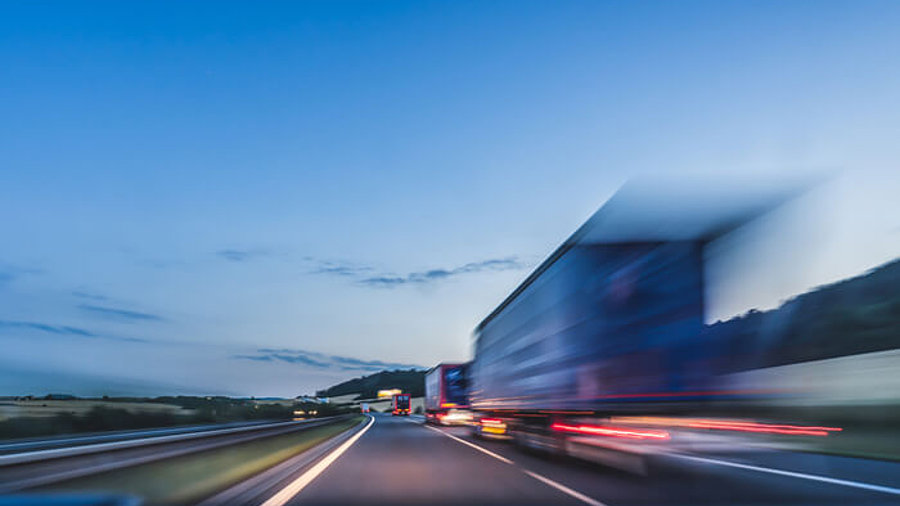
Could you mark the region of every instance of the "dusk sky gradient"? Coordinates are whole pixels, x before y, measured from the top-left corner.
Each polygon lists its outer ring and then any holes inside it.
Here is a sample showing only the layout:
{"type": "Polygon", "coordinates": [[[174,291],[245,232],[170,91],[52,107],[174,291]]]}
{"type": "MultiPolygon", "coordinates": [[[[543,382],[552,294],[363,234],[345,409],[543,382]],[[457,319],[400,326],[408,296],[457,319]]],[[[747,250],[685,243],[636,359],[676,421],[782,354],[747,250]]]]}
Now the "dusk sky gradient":
{"type": "Polygon", "coordinates": [[[134,2],[5,2],[0,9],[0,369],[0,395],[60,391],[82,394],[220,393],[238,395],[296,395],[386,367],[424,366],[469,358],[471,331],[528,273],[629,178],[648,173],[838,170],[858,174],[897,174],[900,155],[900,2],[856,2],[134,2]]]}

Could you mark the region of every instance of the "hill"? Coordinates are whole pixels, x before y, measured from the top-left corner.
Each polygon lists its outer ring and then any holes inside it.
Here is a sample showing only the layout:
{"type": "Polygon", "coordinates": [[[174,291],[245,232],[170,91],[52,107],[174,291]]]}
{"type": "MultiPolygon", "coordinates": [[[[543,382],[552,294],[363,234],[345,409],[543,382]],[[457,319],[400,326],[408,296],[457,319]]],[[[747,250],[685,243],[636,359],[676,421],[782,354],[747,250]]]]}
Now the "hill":
{"type": "Polygon", "coordinates": [[[787,301],[779,308],[767,311],[752,311],[727,321],[716,323],[708,327],[706,332],[712,343],[723,344],[730,347],[729,355],[739,361],[742,368],[767,367],[900,348],[900,260],[895,260],[863,275],[820,287],[787,301]]]}
{"type": "Polygon", "coordinates": [[[370,375],[346,381],[316,392],[317,397],[331,397],[357,393],[362,398],[373,398],[377,396],[377,391],[385,389],[398,388],[407,393],[411,393],[413,397],[424,396],[424,370],[411,369],[406,370],[383,371],[370,375]]]}

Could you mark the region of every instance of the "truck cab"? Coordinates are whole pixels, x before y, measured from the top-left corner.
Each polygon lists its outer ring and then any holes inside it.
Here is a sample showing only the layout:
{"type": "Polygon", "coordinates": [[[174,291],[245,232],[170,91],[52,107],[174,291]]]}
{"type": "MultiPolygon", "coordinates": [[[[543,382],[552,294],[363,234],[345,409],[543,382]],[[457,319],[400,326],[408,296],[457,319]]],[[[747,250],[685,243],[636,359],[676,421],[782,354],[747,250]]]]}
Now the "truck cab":
{"type": "Polygon", "coordinates": [[[402,393],[393,395],[392,400],[392,416],[409,416],[410,412],[411,395],[407,393],[402,393]]]}

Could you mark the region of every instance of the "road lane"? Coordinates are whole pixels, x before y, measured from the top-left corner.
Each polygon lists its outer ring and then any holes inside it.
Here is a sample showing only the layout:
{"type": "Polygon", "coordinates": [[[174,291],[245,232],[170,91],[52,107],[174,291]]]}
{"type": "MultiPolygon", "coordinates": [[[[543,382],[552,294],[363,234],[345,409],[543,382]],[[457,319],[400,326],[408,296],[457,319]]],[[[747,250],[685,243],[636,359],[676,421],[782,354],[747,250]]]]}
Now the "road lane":
{"type": "MultiPolygon", "coordinates": [[[[351,431],[305,456],[283,464],[274,479],[259,481],[263,473],[240,484],[250,486],[249,493],[237,496],[217,495],[208,499],[209,504],[260,504],[283,491],[273,504],[488,504],[575,504],[597,506],[710,505],[793,504],[833,506],[847,504],[877,505],[900,504],[900,494],[893,493],[900,478],[900,463],[791,452],[767,452],[705,455],[706,461],[666,457],[655,462],[648,476],[640,476],[569,459],[553,458],[520,450],[509,443],[474,438],[467,427],[426,427],[419,417],[393,417],[379,413],[367,432],[351,431]],[[851,481],[858,483],[871,482],[882,487],[868,490],[849,485],[851,481]],[[829,480],[811,480],[808,476],[823,476],[829,480]],[[783,473],[760,471],[781,468],[783,473]]],[[[147,458],[160,458],[156,448],[145,448],[147,458]]]]}
{"type": "Polygon", "coordinates": [[[369,431],[288,503],[293,505],[380,504],[478,504],[482,505],[529,504],[585,505],[581,501],[527,474],[517,466],[508,464],[426,428],[407,418],[376,415],[376,422],[369,431]]]}
{"type": "MultiPolygon", "coordinates": [[[[695,465],[679,460],[667,458],[657,461],[649,476],[640,476],[570,459],[554,458],[521,450],[506,442],[484,440],[473,437],[468,428],[441,428],[446,432],[511,460],[524,469],[532,470],[589,496],[602,499],[609,506],[670,504],[679,505],[700,504],[722,506],[735,504],[832,505],[858,504],[869,505],[900,504],[900,497],[893,494],[861,489],[833,483],[824,483],[787,475],[777,475],[715,464],[695,465]]],[[[846,458],[822,455],[781,452],[763,452],[754,457],[742,451],[741,456],[717,456],[716,459],[758,459],[771,468],[776,468],[780,462],[786,462],[794,469],[806,467],[824,473],[830,470],[836,479],[844,478],[850,470],[846,458]]],[[[874,476],[893,476],[894,480],[881,480],[877,482],[891,485],[900,475],[900,464],[892,462],[852,459],[856,461],[851,474],[856,478],[866,475],[866,469],[874,476]]]]}
{"type": "MultiPolygon", "coordinates": [[[[869,490],[840,483],[849,470],[846,458],[820,455],[764,452],[757,457],[769,464],[787,463],[791,467],[803,466],[804,461],[822,471],[830,468],[836,470],[830,480],[811,480],[796,473],[761,473],[750,465],[736,466],[664,458],[655,464],[650,476],[640,476],[569,459],[553,458],[520,450],[508,443],[474,438],[466,427],[438,428],[423,426],[419,420],[378,415],[378,423],[287,504],[585,504],[612,506],[635,505],[742,505],[763,504],[842,505],[846,504],[879,505],[900,504],[900,496],[875,489],[869,490]]],[[[855,459],[854,476],[864,476],[867,469],[875,476],[899,475],[900,463],[855,459]]],[[[754,458],[742,452],[740,459],[754,458]]]]}
{"type": "Polygon", "coordinates": [[[262,506],[284,506],[313,481],[344,453],[351,447],[375,424],[375,418],[370,416],[364,426],[346,440],[341,443],[331,451],[326,454],[317,462],[295,479],[289,483],[274,495],[264,502],[262,506]]]}

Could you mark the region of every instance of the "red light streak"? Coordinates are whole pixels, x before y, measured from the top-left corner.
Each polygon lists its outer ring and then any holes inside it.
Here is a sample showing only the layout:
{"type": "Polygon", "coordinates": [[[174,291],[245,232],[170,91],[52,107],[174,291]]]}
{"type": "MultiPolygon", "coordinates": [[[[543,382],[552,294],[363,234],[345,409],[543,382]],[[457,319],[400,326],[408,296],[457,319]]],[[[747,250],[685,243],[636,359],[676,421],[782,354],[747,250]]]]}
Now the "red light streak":
{"type": "Polygon", "coordinates": [[[708,391],[687,391],[665,392],[641,393],[619,394],[612,394],[596,397],[596,399],[617,399],[640,398],[656,398],[679,397],[723,396],[749,395],[772,394],[776,394],[780,391],[768,389],[752,389],[748,390],[730,390],[708,391]]]}
{"type": "Polygon", "coordinates": [[[590,435],[599,435],[613,437],[632,439],[649,439],[666,440],[670,438],[669,433],[664,431],[641,430],[606,426],[597,426],[581,425],[575,426],[556,423],[551,426],[552,429],[560,431],[590,435]]]}
{"type": "Polygon", "coordinates": [[[744,432],[769,433],[787,435],[803,435],[825,437],[831,432],[840,432],[843,428],[835,427],[801,426],[787,425],[767,424],[752,422],[724,421],[710,420],[696,420],[688,423],[687,426],[697,428],[717,429],[744,432]]]}
{"type": "Polygon", "coordinates": [[[684,427],[717,430],[726,430],[744,432],[766,433],[788,435],[804,435],[824,437],[834,432],[841,432],[843,428],[837,427],[811,426],[766,423],[750,421],[721,419],[677,418],[655,417],[617,417],[612,420],[621,423],[632,423],[643,425],[663,426],[668,428],[675,427],[684,427]]]}

